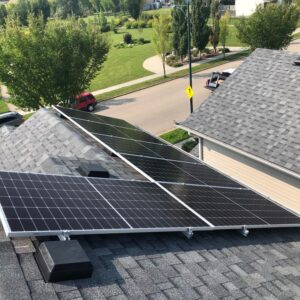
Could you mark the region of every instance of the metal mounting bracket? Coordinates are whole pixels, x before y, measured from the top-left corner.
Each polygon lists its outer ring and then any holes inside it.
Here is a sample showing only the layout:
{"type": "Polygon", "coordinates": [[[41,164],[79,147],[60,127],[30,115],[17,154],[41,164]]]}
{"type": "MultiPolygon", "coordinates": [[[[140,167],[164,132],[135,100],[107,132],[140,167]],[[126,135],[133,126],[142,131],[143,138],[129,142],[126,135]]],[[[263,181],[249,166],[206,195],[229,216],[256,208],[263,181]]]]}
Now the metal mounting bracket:
{"type": "Polygon", "coordinates": [[[68,231],[64,231],[59,235],[58,236],[59,240],[62,241],[66,241],[70,240],[69,232],[68,231]]]}
{"type": "Polygon", "coordinates": [[[242,228],[240,229],[240,233],[245,237],[247,237],[249,233],[249,230],[248,230],[246,225],[242,226],[242,228]]]}
{"type": "Polygon", "coordinates": [[[187,230],[183,232],[184,236],[188,238],[188,239],[192,238],[193,234],[194,234],[192,229],[190,227],[188,228],[187,229],[187,230]]]}

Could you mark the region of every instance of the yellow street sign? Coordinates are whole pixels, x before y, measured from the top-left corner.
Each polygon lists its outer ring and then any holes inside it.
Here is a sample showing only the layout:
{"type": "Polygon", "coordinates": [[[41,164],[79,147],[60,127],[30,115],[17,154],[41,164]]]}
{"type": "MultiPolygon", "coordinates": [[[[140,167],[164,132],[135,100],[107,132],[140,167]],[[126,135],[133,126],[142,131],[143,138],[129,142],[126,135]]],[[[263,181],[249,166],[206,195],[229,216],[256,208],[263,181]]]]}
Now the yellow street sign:
{"type": "Polygon", "coordinates": [[[185,89],[187,90],[185,90],[188,97],[190,99],[194,96],[194,92],[191,86],[190,85],[185,89]]]}

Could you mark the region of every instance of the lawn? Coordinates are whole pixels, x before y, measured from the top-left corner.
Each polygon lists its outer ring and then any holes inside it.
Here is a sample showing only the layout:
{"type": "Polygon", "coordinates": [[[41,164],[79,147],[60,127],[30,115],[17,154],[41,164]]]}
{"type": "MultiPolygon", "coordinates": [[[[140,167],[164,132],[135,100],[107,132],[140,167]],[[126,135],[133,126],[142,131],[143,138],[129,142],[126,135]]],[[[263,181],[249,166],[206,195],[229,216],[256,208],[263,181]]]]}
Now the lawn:
{"type": "MultiPolygon", "coordinates": [[[[127,32],[131,33],[133,37],[137,39],[142,37],[146,40],[152,40],[152,28],[146,28],[142,30],[134,29],[125,29],[121,28],[117,34],[111,33],[108,34],[111,42],[111,48],[106,61],[102,69],[97,76],[92,82],[90,88],[91,91],[95,91],[136,79],[153,74],[143,68],[143,63],[145,59],[155,55],[155,50],[152,42],[147,44],[134,46],[133,48],[126,48],[118,49],[114,47],[114,45],[123,41],[123,35],[127,32]]],[[[227,41],[226,46],[243,46],[237,38],[236,35],[237,31],[234,26],[230,26],[229,35],[227,41]]]]}
{"type": "Polygon", "coordinates": [[[8,108],[5,102],[5,101],[0,98],[0,113],[3,113],[8,111],[8,108]]]}
{"type": "Polygon", "coordinates": [[[172,144],[175,144],[180,142],[189,138],[188,132],[183,130],[179,128],[168,132],[161,135],[160,134],[160,138],[161,138],[167,141],[172,144]]]}
{"type": "Polygon", "coordinates": [[[143,68],[143,64],[144,60],[156,54],[152,43],[134,46],[133,48],[126,48],[118,49],[114,47],[114,45],[123,41],[123,35],[127,32],[131,33],[133,38],[139,39],[138,38],[142,37],[146,40],[152,40],[152,28],[146,28],[141,31],[137,29],[120,29],[118,34],[110,33],[109,36],[112,45],[106,61],[103,68],[91,84],[90,90],[93,91],[122,83],[152,74],[152,73],[143,68]]]}

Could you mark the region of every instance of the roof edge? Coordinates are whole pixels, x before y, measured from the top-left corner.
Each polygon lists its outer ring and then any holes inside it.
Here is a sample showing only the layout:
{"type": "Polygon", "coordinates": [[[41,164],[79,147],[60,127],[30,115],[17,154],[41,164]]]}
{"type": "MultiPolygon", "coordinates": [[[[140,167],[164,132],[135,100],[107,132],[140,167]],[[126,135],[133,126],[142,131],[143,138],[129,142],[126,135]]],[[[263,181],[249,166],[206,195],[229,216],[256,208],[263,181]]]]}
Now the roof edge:
{"type": "Polygon", "coordinates": [[[195,135],[208,140],[225,148],[247,157],[256,161],[264,164],[270,167],[285,173],[295,178],[300,179],[300,174],[285,168],[266,160],[249,153],[232,146],[220,141],[216,139],[191,129],[190,128],[180,124],[176,124],[176,127],[178,127],[191,133],[195,135]]]}

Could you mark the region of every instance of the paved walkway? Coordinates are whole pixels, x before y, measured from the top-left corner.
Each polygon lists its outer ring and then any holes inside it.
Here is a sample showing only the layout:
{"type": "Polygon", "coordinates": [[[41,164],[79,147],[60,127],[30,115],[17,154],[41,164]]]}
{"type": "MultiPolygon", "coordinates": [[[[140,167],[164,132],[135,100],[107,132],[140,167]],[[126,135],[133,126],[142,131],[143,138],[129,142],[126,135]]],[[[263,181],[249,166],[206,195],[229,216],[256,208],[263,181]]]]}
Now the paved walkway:
{"type": "MultiPolygon", "coordinates": [[[[147,81],[157,78],[162,77],[163,75],[162,64],[158,57],[155,56],[154,58],[152,57],[155,61],[155,69],[158,73],[151,75],[127,82],[113,86],[103,89],[91,92],[95,95],[97,95],[116,90],[133,85],[147,81]],[[161,70],[160,72],[158,71],[159,67],[159,65],[161,66],[161,70]]],[[[222,54],[212,58],[208,58],[208,59],[193,63],[193,66],[199,65],[207,62],[216,60],[222,58],[222,54]]],[[[176,72],[181,70],[188,69],[188,65],[184,65],[184,66],[176,68],[169,68],[167,74],[175,73],[176,72]]],[[[239,51],[231,51],[233,52],[227,54],[227,56],[235,54],[243,49],[239,47],[239,51]]],[[[147,65],[149,66],[148,62],[147,65]]]]}

